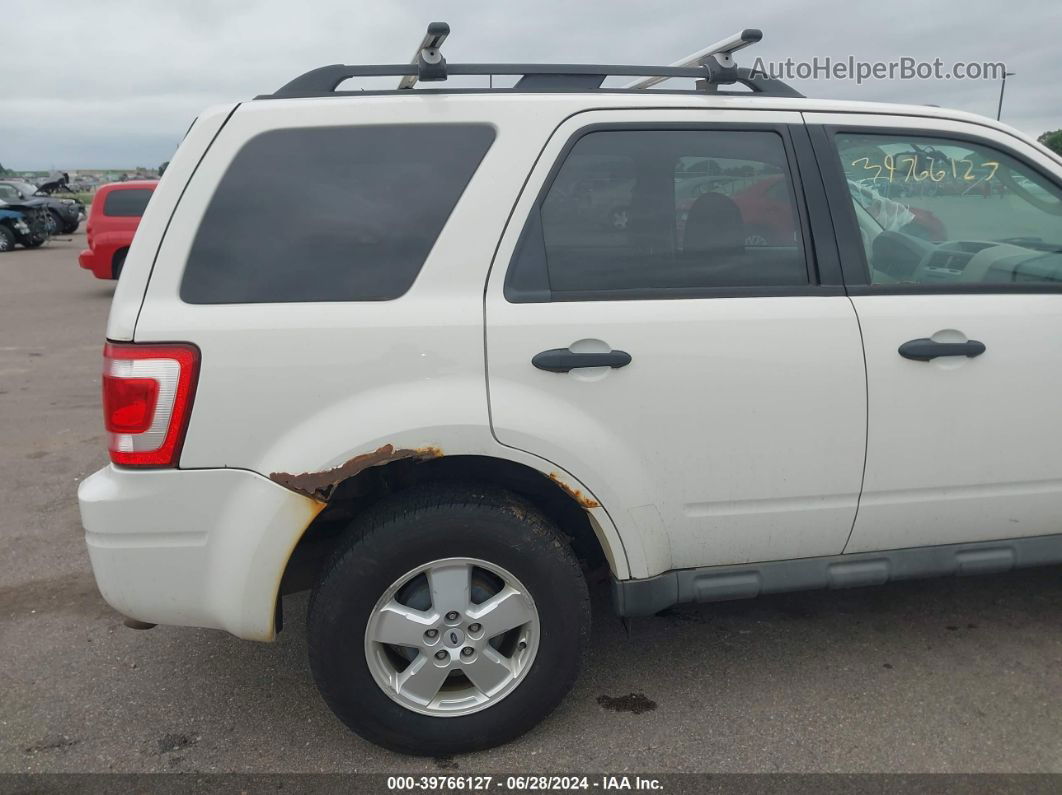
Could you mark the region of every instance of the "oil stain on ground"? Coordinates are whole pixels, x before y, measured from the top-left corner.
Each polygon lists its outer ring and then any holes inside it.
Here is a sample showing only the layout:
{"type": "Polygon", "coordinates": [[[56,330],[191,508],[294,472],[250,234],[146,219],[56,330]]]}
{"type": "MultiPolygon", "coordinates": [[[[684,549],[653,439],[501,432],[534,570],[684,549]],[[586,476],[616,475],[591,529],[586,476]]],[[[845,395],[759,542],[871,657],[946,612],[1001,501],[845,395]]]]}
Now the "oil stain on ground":
{"type": "Polygon", "coordinates": [[[197,743],[199,739],[198,736],[182,733],[168,733],[157,740],[158,752],[160,754],[169,753],[187,748],[197,743]]]}
{"type": "Polygon", "coordinates": [[[630,693],[624,696],[614,697],[603,695],[598,696],[597,703],[604,708],[616,712],[630,712],[636,715],[655,710],[658,705],[643,693],[630,693]]]}

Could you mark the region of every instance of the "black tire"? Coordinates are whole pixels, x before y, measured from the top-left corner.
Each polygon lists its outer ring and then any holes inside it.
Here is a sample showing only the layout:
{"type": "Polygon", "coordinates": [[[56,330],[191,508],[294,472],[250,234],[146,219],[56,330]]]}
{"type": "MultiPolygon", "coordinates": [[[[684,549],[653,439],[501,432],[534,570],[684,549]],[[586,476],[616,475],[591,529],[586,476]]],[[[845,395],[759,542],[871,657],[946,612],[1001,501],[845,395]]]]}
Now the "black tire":
{"type": "Polygon", "coordinates": [[[569,544],[557,529],[529,503],[508,492],[466,484],[431,484],[387,497],[354,520],[315,587],[309,605],[307,629],[310,667],[325,702],[350,729],[370,741],[392,750],[417,755],[447,755],[484,749],[508,742],[534,727],[558,705],[576,681],[586,651],[591,620],[587,584],[569,544]],[[395,702],[376,684],[365,657],[364,637],[371,612],[389,586],[417,566],[449,557],[475,557],[508,570],[526,586],[537,606],[541,630],[537,655],[521,684],[493,705],[469,715],[438,717],[417,713],[395,702]]]}
{"type": "Polygon", "coordinates": [[[63,229],[63,234],[73,234],[77,232],[80,226],[80,218],[78,218],[66,225],[63,229]]]}
{"type": "Polygon", "coordinates": [[[47,236],[42,237],[38,236],[37,236],[23,240],[22,243],[25,248],[39,248],[48,239],[47,236]]]}
{"type": "Polygon", "coordinates": [[[5,253],[13,250],[16,244],[16,237],[13,231],[5,225],[0,225],[0,253],[5,253]]]}
{"type": "Polygon", "coordinates": [[[52,218],[52,228],[50,234],[51,236],[55,236],[64,233],[66,224],[57,211],[51,210],[53,211],[49,211],[52,218]]]}
{"type": "Polygon", "coordinates": [[[128,248],[124,248],[115,253],[112,259],[112,272],[111,279],[116,280],[119,278],[125,262],[128,251],[128,248]]]}

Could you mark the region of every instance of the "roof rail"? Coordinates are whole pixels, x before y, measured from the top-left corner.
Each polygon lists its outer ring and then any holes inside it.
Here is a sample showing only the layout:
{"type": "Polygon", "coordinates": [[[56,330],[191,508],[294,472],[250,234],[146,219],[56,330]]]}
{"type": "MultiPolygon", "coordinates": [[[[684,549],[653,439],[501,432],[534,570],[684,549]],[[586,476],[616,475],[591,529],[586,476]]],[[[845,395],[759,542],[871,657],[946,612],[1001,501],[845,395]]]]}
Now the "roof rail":
{"type": "Polygon", "coordinates": [[[672,78],[695,78],[697,92],[742,94],[746,92],[718,92],[719,86],[740,83],[755,94],[783,97],[803,97],[800,93],[782,81],[759,76],[734,64],[732,53],[763,38],[759,30],[747,29],[669,66],[574,64],[447,64],[439,48],[450,32],[447,23],[431,23],[411,63],[392,65],[351,65],[335,64],[314,69],[295,78],[272,94],[260,95],[257,99],[317,97],[356,92],[337,92],[338,86],[348,78],[370,76],[399,76],[399,91],[411,89],[417,82],[444,81],[451,75],[517,75],[521,77],[513,89],[490,89],[495,91],[552,92],[600,90],[605,79],[610,76],[643,77],[617,90],[641,90],[672,78]]]}

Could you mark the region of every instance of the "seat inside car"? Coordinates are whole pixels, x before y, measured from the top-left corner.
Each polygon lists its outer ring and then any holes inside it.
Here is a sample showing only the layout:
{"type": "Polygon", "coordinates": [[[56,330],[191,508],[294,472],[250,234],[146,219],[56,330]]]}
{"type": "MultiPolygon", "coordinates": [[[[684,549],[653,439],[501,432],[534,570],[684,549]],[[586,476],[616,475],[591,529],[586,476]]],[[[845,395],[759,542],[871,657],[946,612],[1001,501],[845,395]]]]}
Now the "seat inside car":
{"type": "Polygon", "coordinates": [[[691,207],[685,225],[683,244],[683,252],[687,254],[732,256],[745,252],[745,233],[744,222],[737,204],[727,196],[714,192],[708,192],[697,198],[691,207]]]}

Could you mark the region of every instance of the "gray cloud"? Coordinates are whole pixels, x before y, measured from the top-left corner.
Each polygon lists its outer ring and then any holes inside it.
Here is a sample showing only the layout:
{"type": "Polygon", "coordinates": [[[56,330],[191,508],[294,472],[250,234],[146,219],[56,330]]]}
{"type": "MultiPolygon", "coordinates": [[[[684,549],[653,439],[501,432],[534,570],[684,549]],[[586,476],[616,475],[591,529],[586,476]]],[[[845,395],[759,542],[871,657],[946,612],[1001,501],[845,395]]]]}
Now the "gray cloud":
{"type": "MultiPolygon", "coordinates": [[[[612,0],[537,0],[533,3],[472,0],[460,3],[333,0],[248,0],[157,2],[126,0],[50,0],[46,14],[36,3],[4,3],[5,41],[0,50],[0,74],[6,75],[0,94],[0,162],[17,169],[151,166],[169,158],[192,118],[204,107],[271,91],[302,71],[331,62],[405,62],[428,20],[446,19],[454,30],[445,48],[450,61],[558,61],[665,64],[741,27],[762,27],[765,41],[749,52],[770,60],[824,57],[892,60],[902,56],[942,61],[1002,61],[1018,75],[1008,82],[1003,120],[1031,134],[1062,127],[1062,90],[1059,86],[1062,3],[1039,0],[1011,0],[1005,4],[959,0],[882,0],[878,2],[765,0],[745,7],[674,0],[635,3],[612,0]]],[[[794,82],[808,96],[938,104],[994,116],[999,89],[998,81],[877,81],[865,83],[813,80],[794,82]]]]}

